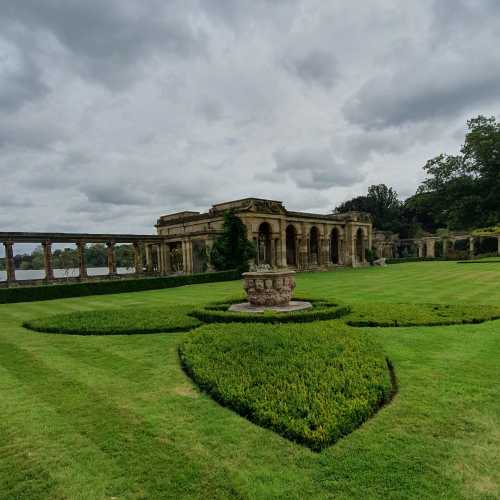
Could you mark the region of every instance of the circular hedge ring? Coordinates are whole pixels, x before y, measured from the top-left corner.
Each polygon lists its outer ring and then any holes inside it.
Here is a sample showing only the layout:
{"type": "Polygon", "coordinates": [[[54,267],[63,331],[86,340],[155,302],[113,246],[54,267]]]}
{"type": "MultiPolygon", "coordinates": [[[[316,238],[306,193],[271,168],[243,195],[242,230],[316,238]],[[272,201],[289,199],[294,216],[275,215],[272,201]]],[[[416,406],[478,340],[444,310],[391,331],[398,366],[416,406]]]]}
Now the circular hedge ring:
{"type": "Polygon", "coordinates": [[[193,310],[193,306],[176,306],[178,307],[147,308],[108,309],[59,314],[27,321],[22,325],[27,328],[39,332],[54,333],[74,335],[123,335],[186,331],[197,327],[202,323],[188,314],[193,310]]]}

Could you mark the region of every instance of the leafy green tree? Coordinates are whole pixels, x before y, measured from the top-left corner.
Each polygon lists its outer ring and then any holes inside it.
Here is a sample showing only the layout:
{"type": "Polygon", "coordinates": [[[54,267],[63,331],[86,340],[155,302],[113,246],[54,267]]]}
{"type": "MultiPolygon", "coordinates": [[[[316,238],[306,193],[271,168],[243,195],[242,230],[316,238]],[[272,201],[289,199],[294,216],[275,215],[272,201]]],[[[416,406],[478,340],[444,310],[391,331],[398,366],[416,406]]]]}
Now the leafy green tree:
{"type": "Polygon", "coordinates": [[[400,232],[402,223],[402,205],[397,193],[394,189],[383,184],[369,186],[367,195],[356,197],[343,203],[336,208],[335,212],[339,213],[343,213],[351,211],[363,211],[371,214],[374,227],[381,230],[386,230],[396,232],[400,232]]]}
{"type": "Polygon", "coordinates": [[[247,239],[247,232],[246,227],[241,220],[232,211],[227,211],[224,215],[223,232],[215,241],[211,250],[210,259],[213,266],[218,270],[222,270],[237,269],[243,271],[248,269],[249,260],[255,257],[256,253],[254,244],[247,239]]]}
{"type": "Polygon", "coordinates": [[[500,198],[498,194],[500,187],[500,125],[494,117],[487,118],[481,115],[468,121],[468,131],[459,155],[450,155],[442,154],[428,161],[424,167],[427,176],[417,191],[416,195],[406,202],[414,211],[414,215],[427,230],[434,230],[438,227],[448,227],[452,229],[470,229],[476,227],[494,225],[500,220],[500,198]]]}

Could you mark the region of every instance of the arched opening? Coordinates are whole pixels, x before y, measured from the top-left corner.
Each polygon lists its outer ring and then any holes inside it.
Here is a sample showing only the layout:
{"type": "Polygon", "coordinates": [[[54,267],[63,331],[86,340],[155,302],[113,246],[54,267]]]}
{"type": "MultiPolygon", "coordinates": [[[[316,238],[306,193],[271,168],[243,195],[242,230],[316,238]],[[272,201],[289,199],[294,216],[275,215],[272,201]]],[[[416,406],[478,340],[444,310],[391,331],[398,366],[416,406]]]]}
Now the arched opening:
{"type": "Polygon", "coordinates": [[[310,265],[319,265],[319,235],[317,227],[312,227],[310,231],[309,251],[310,253],[310,265]]]}
{"type": "Polygon", "coordinates": [[[267,264],[271,265],[271,227],[267,222],[263,222],[265,223],[260,224],[258,234],[258,255],[257,253],[258,264],[267,264]]]}
{"type": "Polygon", "coordinates": [[[330,252],[331,262],[334,264],[340,264],[340,239],[339,230],[336,228],[334,228],[331,233],[330,246],[330,252]]]}
{"type": "Polygon", "coordinates": [[[427,247],[428,243],[424,241],[422,247],[422,256],[420,257],[426,258],[428,255],[427,247]]]}
{"type": "Polygon", "coordinates": [[[363,231],[360,227],[356,233],[356,263],[363,263],[364,261],[364,235],[363,231]]]}
{"type": "Polygon", "coordinates": [[[294,225],[289,225],[286,229],[286,258],[287,266],[297,266],[297,259],[296,236],[296,231],[294,225]]]}

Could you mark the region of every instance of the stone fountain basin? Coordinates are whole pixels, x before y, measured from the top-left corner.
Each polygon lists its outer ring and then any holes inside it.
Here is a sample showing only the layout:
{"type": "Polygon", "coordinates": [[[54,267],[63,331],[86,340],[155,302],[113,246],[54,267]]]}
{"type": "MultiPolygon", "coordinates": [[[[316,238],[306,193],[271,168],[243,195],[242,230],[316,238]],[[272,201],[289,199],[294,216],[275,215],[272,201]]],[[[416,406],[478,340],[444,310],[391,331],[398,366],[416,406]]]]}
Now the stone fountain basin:
{"type": "Polygon", "coordinates": [[[263,312],[266,310],[272,310],[278,312],[287,312],[304,309],[311,307],[311,303],[305,302],[291,301],[295,286],[294,271],[287,271],[255,271],[243,273],[244,287],[248,299],[248,303],[236,304],[230,307],[229,311],[250,312],[263,312]]]}

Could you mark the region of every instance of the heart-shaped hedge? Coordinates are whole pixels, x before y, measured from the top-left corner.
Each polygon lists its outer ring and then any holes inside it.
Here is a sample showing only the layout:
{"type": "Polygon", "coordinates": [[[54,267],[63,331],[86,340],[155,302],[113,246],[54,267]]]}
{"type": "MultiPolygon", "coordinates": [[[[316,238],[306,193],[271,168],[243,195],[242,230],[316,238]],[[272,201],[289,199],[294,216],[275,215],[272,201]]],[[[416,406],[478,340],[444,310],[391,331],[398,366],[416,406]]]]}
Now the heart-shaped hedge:
{"type": "Polygon", "coordinates": [[[257,424],[275,431],[285,437],[319,451],[355,429],[378,410],[390,397],[394,389],[387,360],[379,345],[367,336],[336,321],[305,324],[271,325],[261,324],[214,324],[203,326],[188,336],[179,349],[182,365],[195,382],[217,400],[257,424]]]}

